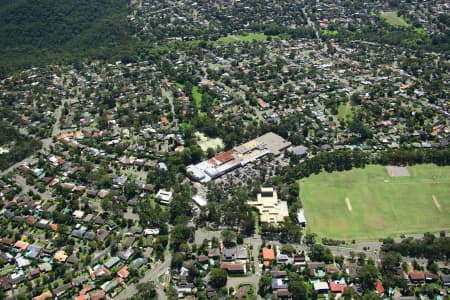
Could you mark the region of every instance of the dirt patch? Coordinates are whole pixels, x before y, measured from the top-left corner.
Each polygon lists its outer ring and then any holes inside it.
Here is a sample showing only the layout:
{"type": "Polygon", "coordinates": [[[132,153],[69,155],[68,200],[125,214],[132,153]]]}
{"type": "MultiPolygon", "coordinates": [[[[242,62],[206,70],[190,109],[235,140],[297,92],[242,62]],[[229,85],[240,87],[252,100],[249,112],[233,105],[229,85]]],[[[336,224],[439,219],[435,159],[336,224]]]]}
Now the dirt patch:
{"type": "Polygon", "coordinates": [[[407,167],[397,166],[386,166],[386,169],[390,177],[406,177],[410,176],[410,173],[407,167]]]}
{"type": "Polygon", "coordinates": [[[198,140],[198,145],[201,147],[202,151],[207,151],[208,148],[211,148],[215,150],[219,150],[224,148],[224,144],[221,138],[210,138],[206,137],[203,133],[197,132],[195,134],[198,140]]]}
{"type": "Polygon", "coordinates": [[[442,208],[439,202],[438,201],[437,197],[434,195],[432,195],[432,198],[437,209],[440,211],[442,210],[442,208]]]}
{"type": "Polygon", "coordinates": [[[350,213],[351,211],[352,213],[352,206],[349,198],[347,197],[346,196],[345,200],[347,207],[350,213]]]}

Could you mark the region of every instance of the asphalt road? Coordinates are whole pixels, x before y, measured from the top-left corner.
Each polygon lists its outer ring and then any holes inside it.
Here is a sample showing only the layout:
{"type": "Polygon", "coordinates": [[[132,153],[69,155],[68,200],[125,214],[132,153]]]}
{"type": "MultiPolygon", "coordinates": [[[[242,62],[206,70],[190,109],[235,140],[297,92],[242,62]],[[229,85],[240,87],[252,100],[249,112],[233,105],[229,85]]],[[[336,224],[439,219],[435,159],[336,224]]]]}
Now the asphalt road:
{"type": "Polygon", "coordinates": [[[175,116],[176,116],[173,101],[174,99],[172,91],[169,89],[163,88],[162,87],[161,92],[163,98],[167,98],[169,102],[171,109],[172,115],[175,116]]]}
{"type": "MultiPolygon", "coordinates": [[[[77,99],[72,98],[70,99],[63,99],[60,105],[54,112],[55,123],[52,128],[52,134],[50,138],[43,139],[41,140],[42,144],[42,150],[49,149],[49,148],[53,143],[53,137],[57,137],[61,131],[60,128],[60,118],[62,113],[62,109],[65,103],[67,102],[72,103],[78,101],[77,99]]],[[[5,170],[0,172],[0,176],[3,176],[21,165],[29,163],[33,159],[34,155],[30,155],[32,156],[27,157],[21,161],[16,163],[5,170]]]]}
{"type": "MultiPolygon", "coordinates": [[[[171,254],[165,258],[164,262],[158,264],[153,268],[147,271],[143,278],[140,279],[138,283],[145,283],[151,281],[155,283],[156,291],[157,291],[158,299],[163,300],[167,298],[164,291],[164,287],[158,282],[158,277],[163,274],[169,269],[170,263],[172,259],[171,254]]],[[[137,293],[137,284],[130,285],[118,295],[114,298],[117,300],[123,300],[128,299],[133,296],[137,293]]]]}
{"type": "MultiPolygon", "coordinates": [[[[258,289],[259,282],[261,274],[261,269],[260,269],[258,257],[259,257],[259,250],[262,244],[262,238],[258,235],[254,235],[253,237],[247,238],[243,241],[247,245],[252,245],[251,255],[253,259],[254,268],[255,272],[249,276],[243,277],[228,277],[227,282],[227,288],[233,287],[236,288],[241,284],[248,284],[253,285],[256,290],[258,289]]],[[[256,299],[262,299],[258,294],[256,299]]]]}
{"type": "Polygon", "coordinates": [[[22,191],[21,194],[27,194],[30,190],[35,194],[36,194],[40,195],[42,199],[53,199],[53,197],[47,190],[42,193],[39,192],[35,187],[31,186],[26,183],[26,179],[20,175],[16,174],[14,178],[15,182],[20,186],[22,187],[22,191]]]}

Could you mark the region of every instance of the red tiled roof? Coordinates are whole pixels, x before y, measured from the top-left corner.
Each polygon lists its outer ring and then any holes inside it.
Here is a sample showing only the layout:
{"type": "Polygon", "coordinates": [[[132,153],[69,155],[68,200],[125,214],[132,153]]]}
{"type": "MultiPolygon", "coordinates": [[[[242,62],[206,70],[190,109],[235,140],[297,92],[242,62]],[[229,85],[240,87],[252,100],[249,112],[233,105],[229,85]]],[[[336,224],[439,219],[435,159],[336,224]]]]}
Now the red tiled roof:
{"type": "Polygon", "coordinates": [[[330,284],[330,288],[331,292],[338,293],[342,293],[347,286],[346,284],[334,283],[336,282],[331,281],[330,284]]]}
{"type": "Polygon", "coordinates": [[[36,222],[36,218],[33,216],[28,216],[26,222],[30,225],[34,225],[36,222]]]}
{"type": "Polygon", "coordinates": [[[27,248],[29,244],[26,242],[19,240],[15,243],[14,247],[16,248],[20,248],[23,251],[27,249],[25,248],[27,248]]]}
{"type": "Polygon", "coordinates": [[[337,266],[333,265],[329,265],[325,267],[325,269],[326,273],[331,274],[337,273],[339,272],[339,268],[338,270],[337,266]]]}
{"type": "Polygon", "coordinates": [[[105,299],[106,295],[105,291],[101,290],[98,291],[90,294],[90,299],[93,300],[98,300],[105,299]]]}
{"type": "Polygon", "coordinates": [[[236,271],[240,271],[245,272],[245,264],[237,263],[231,263],[225,262],[221,263],[221,269],[226,269],[230,272],[236,271]]]}
{"type": "Polygon", "coordinates": [[[265,248],[262,249],[263,256],[263,260],[274,260],[275,258],[275,254],[273,249],[265,248]]]}
{"type": "Polygon", "coordinates": [[[225,152],[219,154],[214,157],[214,159],[218,161],[223,164],[224,163],[233,159],[234,157],[234,149],[233,151],[232,149],[225,152]]]}
{"type": "Polygon", "coordinates": [[[400,88],[404,90],[405,89],[407,89],[411,86],[409,84],[405,83],[406,84],[402,84],[401,83],[400,88]]]}
{"type": "Polygon", "coordinates": [[[381,281],[376,281],[374,285],[375,285],[375,290],[376,288],[377,293],[382,294],[384,294],[385,290],[383,286],[381,281]]]}
{"type": "Polygon", "coordinates": [[[425,280],[425,276],[423,272],[419,271],[413,271],[409,272],[409,278],[412,280],[425,280]]]}
{"type": "Polygon", "coordinates": [[[256,100],[258,104],[261,108],[265,108],[267,105],[267,104],[263,99],[259,98],[256,99],[256,100]]]}
{"type": "Polygon", "coordinates": [[[85,295],[94,288],[92,287],[94,286],[86,286],[81,290],[80,290],[79,294],[81,295],[85,295]]]}
{"type": "Polygon", "coordinates": [[[122,278],[127,278],[129,275],[128,266],[124,266],[124,267],[120,269],[117,273],[117,275],[121,277],[122,278]]]}
{"type": "Polygon", "coordinates": [[[176,152],[180,152],[184,151],[184,146],[180,146],[182,145],[178,146],[177,146],[174,151],[176,152]]]}
{"type": "Polygon", "coordinates": [[[40,295],[33,298],[33,300],[40,300],[51,299],[52,297],[52,293],[49,291],[47,291],[45,292],[40,295]]]}
{"type": "Polygon", "coordinates": [[[9,238],[2,238],[1,240],[0,238],[0,243],[7,245],[13,245],[13,240],[9,238]]]}

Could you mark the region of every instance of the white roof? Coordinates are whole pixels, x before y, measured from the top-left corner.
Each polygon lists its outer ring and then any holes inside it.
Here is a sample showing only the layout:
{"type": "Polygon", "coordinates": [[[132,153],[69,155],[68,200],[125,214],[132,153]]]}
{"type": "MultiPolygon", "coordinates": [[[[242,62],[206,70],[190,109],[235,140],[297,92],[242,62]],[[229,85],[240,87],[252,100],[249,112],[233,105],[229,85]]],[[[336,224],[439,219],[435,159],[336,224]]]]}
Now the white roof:
{"type": "Polygon", "coordinates": [[[147,235],[158,235],[160,231],[158,228],[153,228],[155,229],[144,229],[144,234],[147,235]]]}
{"type": "Polygon", "coordinates": [[[297,211],[297,218],[299,223],[306,223],[306,218],[305,218],[303,210],[299,209],[297,211]]]}
{"type": "Polygon", "coordinates": [[[314,284],[314,288],[316,291],[321,290],[327,290],[329,289],[328,284],[327,282],[317,282],[315,283],[314,284]]]}
{"type": "Polygon", "coordinates": [[[30,265],[30,261],[27,259],[23,257],[18,257],[17,259],[16,257],[16,262],[19,268],[20,268],[30,265]]]}
{"type": "Polygon", "coordinates": [[[83,217],[85,213],[83,211],[79,210],[75,210],[73,213],[73,216],[76,218],[83,218],[83,217]]]}
{"type": "Polygon", "coordinates": [[[158,198],[164,201],[170,201],[172,197],[172,192],[164,190],[165,189],[160,189],[162,190],[159,190],[156,196],[158,198]]]}
{"type": "Polygon", "coordinates": [[[207,205],[207,200],[201,196],[200,195],[196,195],[192,197],[192,199],[198,206],[203,207],[207,205]]]}
{"type": "Polygon", "coordinates": [[[187,171],[192,173],[192,174],[197,180],[201,180],[205,178],[206,176],[206,174],[202,170],[198,168],[194,165],[190,165],[187,167],[187,171]]]}

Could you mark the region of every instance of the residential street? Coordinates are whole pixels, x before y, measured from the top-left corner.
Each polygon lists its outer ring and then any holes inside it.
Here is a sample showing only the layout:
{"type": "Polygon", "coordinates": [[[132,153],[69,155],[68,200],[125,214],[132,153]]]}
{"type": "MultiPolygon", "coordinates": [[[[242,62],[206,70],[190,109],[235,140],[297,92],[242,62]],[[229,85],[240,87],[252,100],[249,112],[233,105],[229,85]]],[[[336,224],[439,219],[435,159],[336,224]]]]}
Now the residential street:
{"type": "MultiPolygon", "coordinates": [[[[60,105],[54,112],[55,123],[54,124],[52,128],[52,133],[51,137],[44,139],[41,140],[42,144],[42,150],[48,150],[53,143],[53,138],[57,138],[57,137],[61,131],[60,128],[60,121],[62,110],[63,107],[65,102],[73,103],[79,100],[73,98],[71,99],[63,99],[60,105]]],[[[12,171],[21,165],[28,164],[32,159],[34,155],[30,155],[32,156],[27,157],[21,161],[16,163],[5,170],[0,172],[0,176],[2,176],[12,171]]]]}
{"type": "Polygon", "coordinates": [[[173,94],[171,90],[170,89],[166,89],[162,88],[161,91],[161,95],[162,93],[163,98],[167,98],[169,102],[171,110],[172,115],[175,116],[175,111],[173,101],[173,94]]]}
{"type": "MultiPolygon", "coordinates": [[[[170,263],[172,259],[171,255],[169,254],[162,263],[158,262],[152,269],[148,270],[146,274],[139,281],[139,283],[145,283],[151,281],[155,283],[156,290],[158,295],[158,299],[163,300],[167,298],[164,291],[164,287],[159,283],[158,278],[160,275],[165,273],[169,269],[170,263]]],[[[114,298],[118,300],[123,300],[128,299],[133,296],[137,293],[137,284],[130,285],[118,295],[114,298]]]]}
{"type": "MultiPolygon", "coordinates": [[[[259,253],[260,248],[262,244],[262,240],[259,235],[255,235],[252,237],[244,239],[244,243],[252,246],[251,255],[253,258],[254,269],[255,271],[251,276],[243,277],[228,277],[227,284],[227,288],[233,287],[235,288],[241,284],[252,284],[257,290],[261,273],[258,259],[259,253]]],[[[258,294],[258,299],[262,299],[258,294]]]]}
{"type": "Polygon", "coordinates": [[[185,1],[153,1],[131,0],[124,6],[111,1],[86,1],[81,6],[72,1],[3,1],[0,31],[3,35],[1,73],[0,206],[0,300],[35,299],[271,299],[316,298],[331,300],[349,294],[364,298],[446,299],[450,280],[450,184],[450,23],[449,0],[427,1],[185,1]]]}
{"type": "Polygon", "coordinates": [[[30,190],[35,194],[36,194],[40,195],[42,199],[53,199],[54,197],[46,190],[42,193],[41,193],[35,188],[34,187],[27,184],[26,183],[26,179],[20,175],[16,174],[15,177],[16,183],[22,187],[22,194],[27,194],[30,190]]]}

